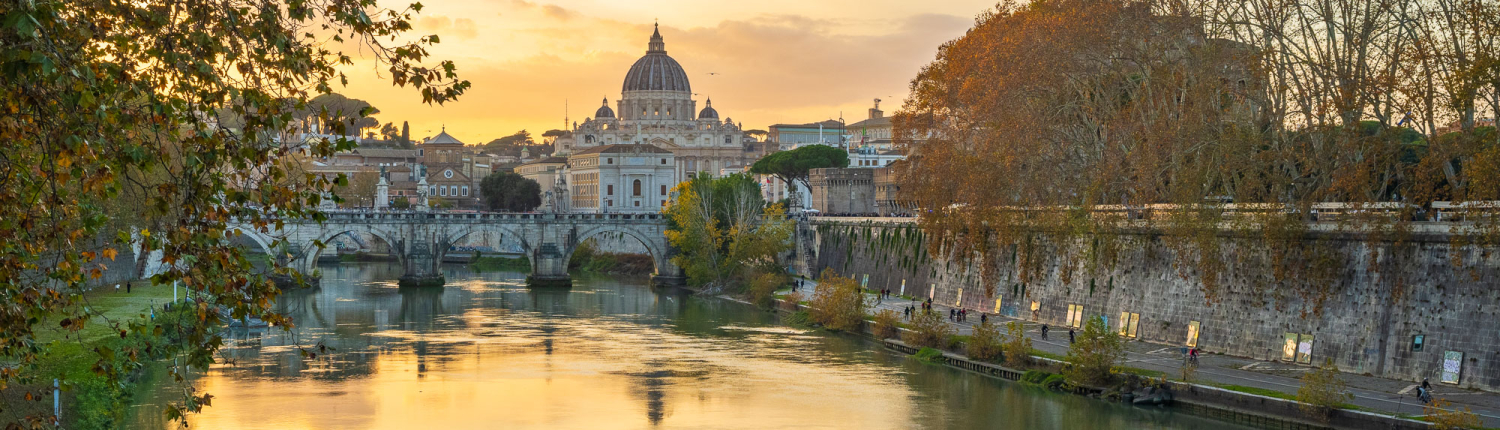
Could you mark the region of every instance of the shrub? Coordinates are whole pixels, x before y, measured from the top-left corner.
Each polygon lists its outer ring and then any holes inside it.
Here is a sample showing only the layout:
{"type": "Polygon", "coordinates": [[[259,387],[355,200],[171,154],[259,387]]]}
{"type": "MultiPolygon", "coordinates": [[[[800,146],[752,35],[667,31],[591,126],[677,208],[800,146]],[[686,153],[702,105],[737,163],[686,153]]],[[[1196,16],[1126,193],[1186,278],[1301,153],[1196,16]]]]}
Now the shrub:
{"type": "Polygon", "coordinates": [[[1040,385],[1045,379],[1052,375],[1051,373],[1043,371],[1029,370],[1024,373],[1020,379],[1020,381],[1024,383],[1040,385]]]}
{"type": "Polygon", "coordinates": [[[949,338],[952,328],[938,313],[919,312],[917,316],[913,318],[909,324],[909,330],[902,333],[902,341],[910,345],[920,347],[942,347],[949,338]]]}
{"type": "Polygon", "coordinates": [[[1001,346],[1006,365],[1017,368],[1025,367],[1030,361],[1030,352],[1032,348],[1032,342],[1030,338],[1025,335],[1023,323],[1013,321],[1007,323],[1004,344],[1001,346]]]}
{"type": "Polygon", "coordinates": [[[1051,390],[1063,390],[1067,385],[1067,380],[1065,376],[1061,374],[1050,374],[1039,384],[1051,390]]]}
{"type": "Polygon", "coordinates": [[[1066,360],[1069,364],[1063,369],[1069,382],[1082,385],[1104,385],[1109,381],[1115,368],[1124,356],[1124,346],[1117,333],[1106,329],[1102,319],[1094,316],[1088,320],[1070,348],[1066,360]]]}
{"type": "Polygon", "coordinates": [[[804,296],[798,292],[793,292],[781,297],[783,309],[793,312],[799,311],[800,307],[800,303],[804,300],[804,296]]]}
{"type": "Polygon", "coordinates": [[[747,289],[751,302],[764,309],[771,309],[775,307],[775,290],[780,286],[786,283],[785,275],[777,273],[766,273],[752,277],[747,289]]]}
{"type": "Polygon", "coordinates": [[[883,339],[896,337],[899,332],[898,325],[899,317],[893,310],[885,309],[877,313],[874,317],[875,324],[874,327],[874,334],[879,338],[883,339]]]}
{"type": "Polygon", "coordinates": [[[925,363],[932,364],[938,364],[942,362],[943,355],[941,351],[933,348],[928,348],[924,347],[917,352],[914,356],[917,359],[925,363]]]}
{"type": "Polygon", "coordinates": [[[1002,349],[1001,336],[998,327],[986,321],[976,326],[966,345],[966,353],[971,359],[987,361],[992,361],[1000,357],[1002,349]]]}
{"type": "Polygon", "coordinates": [[[1477,414],[1467,407],[1460,409],[1452,407],[1451,402],[1444,399],[1435,399],[1423,408],[1428,421],[1433,423],[1435,429],[1442,430],[1475,429],[1481,428],[1482,422],[1477,414]]]}
{"type": "Polygon", "coordinates": [[[832,270],[825,270],[820,277],[818,288],[811,302],[813,320],[831,330],[849,331],[858,329],[863,322],[864,314],[864,297],[857,282],[852,279],[836,275],[832,270]]]}
{"type": "Polygon", "coordinates": [[[1297,391],[1296,400],[1302,403],[1299,406],[1306,414],[1315,419],[1325,422],[1330,418],[1330,413],[1341,404],[1353,398],[1335,365],[1332,359],[1327,359],[1319,369],[1307,372],[1300,378],[1302,385],[1297,391]]]}

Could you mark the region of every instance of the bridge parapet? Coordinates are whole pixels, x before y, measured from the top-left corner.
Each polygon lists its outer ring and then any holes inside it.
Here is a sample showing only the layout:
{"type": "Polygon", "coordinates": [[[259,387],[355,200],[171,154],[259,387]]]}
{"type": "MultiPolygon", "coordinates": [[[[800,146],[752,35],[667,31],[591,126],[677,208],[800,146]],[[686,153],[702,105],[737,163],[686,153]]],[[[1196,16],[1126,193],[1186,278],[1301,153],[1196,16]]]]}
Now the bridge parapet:
{"type": "Polygon", "coordinates": [[[681,270],[671,263],[664,233],[669,222],[662,214],[548,214],[526,213],[338,211],[329,211],[322,223],[311,220],[284,220],[282,230],[261,233],[245,225],[230,225],[251,235],[261,246],[283,237],[291,244],[288,254],[291,266],[305,273],[312,273],[323,249],[321,245],[343,234],[358,233],[374,236],[387,243],[404,268],[403,285],[440,285],[444,282],[440,266],[443,256],[464,238],[476,233],[512,238],[521,244],[532,268],[528,281],[535,285],[571,285],[571,279],[567,272],[568,260],[581,242],[597,234],[614,233],[640,240],[656,263],[655,282],[677,284],[683,281],[681,270]]]}

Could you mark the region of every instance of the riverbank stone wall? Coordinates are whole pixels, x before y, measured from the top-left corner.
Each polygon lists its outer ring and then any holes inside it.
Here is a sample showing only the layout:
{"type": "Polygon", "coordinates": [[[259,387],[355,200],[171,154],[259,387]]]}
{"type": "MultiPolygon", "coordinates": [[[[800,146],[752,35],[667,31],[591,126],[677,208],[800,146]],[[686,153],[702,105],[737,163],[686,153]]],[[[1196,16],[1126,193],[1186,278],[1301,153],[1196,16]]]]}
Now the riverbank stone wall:
{"type": "MultiPolygon", "coordinates": [[[[803,222],[798,232],[796,269],[813,275],[829,268],[873,289],[889,288],[923,300],[931,295],[935,302],[1053,325],[1055,334],[1084,318],[1103,316],[1111,329],[1120,329],[1122,317],[1130,320],[1135,339],[1185,348],[1196,331],[1196,343],[1203,351],[1273,361],[1292,367],[1318,365],[1330,358],[1342,371],[1416,382],[1426,378],[1436,384],[1446,379],[1463,388],[1500,390],[1500,253],[1478,248],[1453,253],[1446,238],[1409,241],[1398,252],[1383,244],[1345,238],[1317,239],[1341,263],[1320,282],[1305,282],[1327,290],[1319,295],[1277,283],[1263,258],[1225,258],[1212,302],[1194,268],[1158,235],[1121,235],[1115,262],[1091,271],[1077,252],[1059,252],[1055,244],[1038,244],[1037,258],[1027,263],[1007,252],[994,252],[995,274],[981,277],[977,257],[956,262],[927,254],[925,236],[911,224],[886,225],[839,222],[803,222]],[[1032,273],[1022,282],[1023,266],[1032,273]]],[[[1221,240],[1222,252],[1265,255],[1264,243],[1253,236],[1221,240]]]]}

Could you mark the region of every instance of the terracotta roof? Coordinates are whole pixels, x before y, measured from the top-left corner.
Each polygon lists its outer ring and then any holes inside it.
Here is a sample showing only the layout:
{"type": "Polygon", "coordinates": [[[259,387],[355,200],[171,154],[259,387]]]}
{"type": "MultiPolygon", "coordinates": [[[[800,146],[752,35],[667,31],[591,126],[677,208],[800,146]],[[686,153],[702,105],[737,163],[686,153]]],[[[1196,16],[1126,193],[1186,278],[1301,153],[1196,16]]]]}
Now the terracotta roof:
{"type": "Polygon", "coordinates": [[[427,144],[464,144],[452,136],[448,134],[443,130],[440,134],[430,139],[425,142],[427,144]]]}
{"type": "Polygon", "coordinates": [[[563,157],[547,157],[545,158],[538,159],[524,163],[520,165],[545,164],[566,164],[567,159],[563,157]]]}
{"type": "Polygon", "coordinates": [[[374,148],[356,148],[350,152],[367,157],[390,158],[417,158],[417,150],[394,149],[374,148]]]}
{"type": "Polygon", "coordinates": [[[573,155],[581,155],[603,153],[659,153],[670,154],[671,151],[649,144],[614,144],[599,146],[587,149],[579,152],[573,155]]]}

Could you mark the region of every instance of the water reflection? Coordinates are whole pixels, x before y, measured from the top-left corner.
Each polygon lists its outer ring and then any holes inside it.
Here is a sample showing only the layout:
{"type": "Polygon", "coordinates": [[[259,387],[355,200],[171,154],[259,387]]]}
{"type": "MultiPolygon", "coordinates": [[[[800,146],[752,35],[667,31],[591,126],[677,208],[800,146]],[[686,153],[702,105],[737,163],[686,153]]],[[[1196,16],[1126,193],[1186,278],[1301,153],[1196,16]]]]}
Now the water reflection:
{"type": "MultiPolygon", "coordinates": [[[[1152,428],[1168,429],[1228,426],[1155,410],[1137,409],[1015,386],[947,368],[921,365],[861,339],[803,331],[776,325],[775,316],[729,301],[650,290],[643,279],[578,279],[573,289],[527,291],[521,273],[470,273],[460,268],[446,269],[452,284],[442,289],[405,289],[395,286],[396,268],[380,264],[325,265],[322,288],[288,293],[277,303],[278,309],[294,318],[298,328],[289,334],[278,329],[235,332],[224,354],[228,360],[194,382],[216,396],[213,406],[191,419],[193,427],[214,429],[409,428],[1008,428],[1023,429],[1152,428]],[[320,343],[331,350],[314,358],[302,356],[301,349],[320,343]]],[[[163,424],[142,418],[137,427],[158,429],[163,424]]]]}

